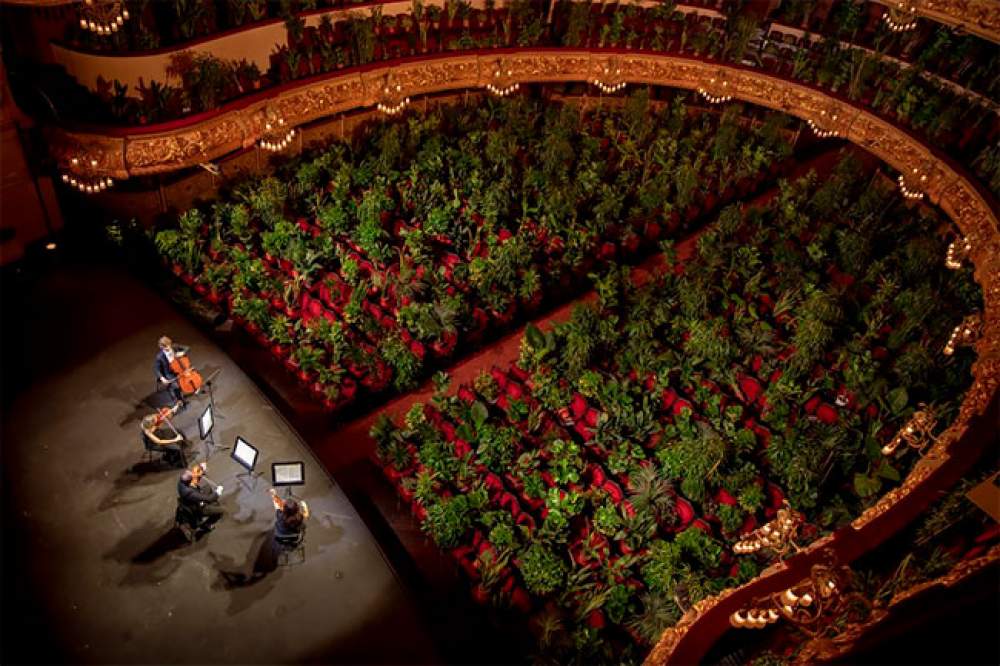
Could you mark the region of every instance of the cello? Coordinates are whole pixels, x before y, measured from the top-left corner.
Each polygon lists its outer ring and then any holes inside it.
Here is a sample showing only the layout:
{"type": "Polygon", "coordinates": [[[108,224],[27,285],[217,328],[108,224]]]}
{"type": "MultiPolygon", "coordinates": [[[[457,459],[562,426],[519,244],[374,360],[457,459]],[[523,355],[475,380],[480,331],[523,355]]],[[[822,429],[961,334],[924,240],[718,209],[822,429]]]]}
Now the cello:
{"type": "Polygon", "coordinates": [[[191,367],[191,362],[185,351],[176,353],[169,364],[169,368],[177,376],[173,381],[177,383],[183,395],[190,395],[195,393],[200,390],[203,384],[203,379],[199,372],[191,367]]]}

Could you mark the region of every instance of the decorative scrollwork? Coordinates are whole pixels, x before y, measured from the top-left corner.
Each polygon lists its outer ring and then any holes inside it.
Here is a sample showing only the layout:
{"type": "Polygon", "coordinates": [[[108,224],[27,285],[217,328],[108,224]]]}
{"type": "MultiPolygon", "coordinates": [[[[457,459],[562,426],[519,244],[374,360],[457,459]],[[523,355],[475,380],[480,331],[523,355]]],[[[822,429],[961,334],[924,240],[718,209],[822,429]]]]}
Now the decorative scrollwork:
{"type": "MultiPolygon", "coordinates": [[[[670,86],[694,90],[721,72],[727,82],[725,95],[822,124],[836,114],[844,138],[864,148],[902,173],[919,166],[920,191],[953,220],[963,236],[974,241],[969,257],[975,267],[974,277],[983,289],[984,302],[971,384],[955,421],[939,435],[928,454],[917,463],[899,487],[888,492],[850,524],[854,530],[862,530],[914,491],[948,458],[948,451],[959,444],[973,417],[983,412],[1000,387],[1000,233],[996,213],[964,175],[906,132],[863,109],[812,88],[759,72],[682,57],[632,53],[619,56],[622,80],[631,83],[670,86]]],[[[63,133],[56,138],[64,144],[92,143],[104,154],[97,159],[116,177],[168,172],[217,158],[240,147],[252,146],[260,135],[260,109],[272,103],[293,126],[376,103],[377,82],[390,67],[409,96],[441,91],[484,87],[488,73],[497,56],[459,55],[387,65],[373,70],[344,73],[307,84],[199,123],[157,134],[137,134],[124,139],[63,133]]],[[[513,81],[528,83],[592,81],[595,63],[607,59],[607,53],[565,49],[540,51],[524,49],[506,55],[513,81]]],[[[1000,31],[1000,7],[990,0],[922,0],[917,8],[918,14],[934,17],[934,12],[952,11],[996,32],[1000,31]]],[[[650,656],[650,663],[664,663],[697,619],[735,591],[731,589],[697,604],[676,626],[667,631],[650,656]]],[[[825,544],[825,539],[806,547],[806,554],[825,544]]],[[[780,568],[770,567],[761,577],[777,573],[780,568]]]]}

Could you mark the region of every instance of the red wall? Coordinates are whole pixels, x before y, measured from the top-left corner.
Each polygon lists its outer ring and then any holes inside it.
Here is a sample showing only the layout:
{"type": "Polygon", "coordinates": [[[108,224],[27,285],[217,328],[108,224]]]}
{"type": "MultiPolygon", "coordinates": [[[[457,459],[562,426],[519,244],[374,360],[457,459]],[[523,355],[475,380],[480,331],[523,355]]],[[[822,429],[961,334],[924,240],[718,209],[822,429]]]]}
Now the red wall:
{"type": "Polygon", "coordinates": [[[6,82],[5,71],[0,64],[0,266],[20,259],[28,246],[45,238],[63,225],[51,180],[47,175],[36,180],[32,176],[20,134],[31,125],[30,119],[23,115],[15,105],[6,82]]]}

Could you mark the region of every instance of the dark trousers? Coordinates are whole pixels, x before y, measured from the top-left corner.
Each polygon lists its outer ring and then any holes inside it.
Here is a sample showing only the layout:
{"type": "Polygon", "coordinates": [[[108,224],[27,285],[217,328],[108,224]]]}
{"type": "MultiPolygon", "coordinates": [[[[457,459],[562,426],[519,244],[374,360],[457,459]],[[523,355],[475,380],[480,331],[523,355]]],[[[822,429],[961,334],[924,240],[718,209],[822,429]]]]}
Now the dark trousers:
{"type": "Polygon", "coordinates": [[[182,399],[182,393],[180,389],[179,384],[175,381],[165,384],[157,376],[156,381],[158,391],[168,391],[174,402],[178,401],[182,399]]]}
{"type": "Polygon", "coordinates": [[[182,468],[187,467],[187,463],[184,446],[183,444],[170,444],[160,446],[164,452],[164,458],[170,463],[177,467],[182,468]]]}
{"type": "Polygon", "coordinates": [[[216,502],[205,503],[200,509],[199,513],[206,527],[214,524],[223,517],[224,511],[220,504],[216,502]]]}

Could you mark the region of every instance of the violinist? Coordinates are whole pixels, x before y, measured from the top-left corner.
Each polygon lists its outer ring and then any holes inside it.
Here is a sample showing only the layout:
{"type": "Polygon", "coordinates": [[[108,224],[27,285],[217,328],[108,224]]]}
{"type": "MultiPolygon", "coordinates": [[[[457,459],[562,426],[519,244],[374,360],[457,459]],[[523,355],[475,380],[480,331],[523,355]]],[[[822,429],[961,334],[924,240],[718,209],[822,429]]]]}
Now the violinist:
{"type": "Polygon", "coordinates": [[[213,488],[210,481],[204,475],[207,470],[207,464],[203,462],[182,473],[178,482],[178,489],[179,501],[202,521],[207,528],[211,529],[217,521],[223,517],[223,510],[218,500],[223,490],[223,486],[217,485],[213,488]],[[201,481],[205,481],[204,486],[201,481]]]}
{"type": "Polygon", "coordinates": [[[270,492],[276,513],[274,535],[276,541],[294,538],[304,529],[304,522],[310,515],[308,506],[304,500],[300,501],[290,498],[284,501],[273,487],[270,492]]]}
{"type": "Polygon", "coordinates": [[[169,388],[174,399],[184,403],[184,397],[177,381],[178,375],[170,368],[177,357],[186,353],[187,348],[179,345],[175,348],[171,339],[163,335],[158,342],[159,350],[155,358],[154,371],[161,388],[169,388]]]}
{"type": "Polygon", "coordinates": [[[172,407],[164,407],[158,413],[149,415],[143,418],[141,422],[142,435],[145,447],[149,450],[163,449],[167,460],[179,467],[186,467],[186,460],[184,447],[188,444],[182,433],[175,428],[170,420],[170,416],[176,413],[183,403],[178,402],[172,407]]]}

